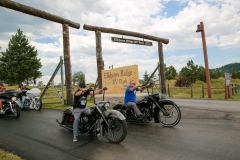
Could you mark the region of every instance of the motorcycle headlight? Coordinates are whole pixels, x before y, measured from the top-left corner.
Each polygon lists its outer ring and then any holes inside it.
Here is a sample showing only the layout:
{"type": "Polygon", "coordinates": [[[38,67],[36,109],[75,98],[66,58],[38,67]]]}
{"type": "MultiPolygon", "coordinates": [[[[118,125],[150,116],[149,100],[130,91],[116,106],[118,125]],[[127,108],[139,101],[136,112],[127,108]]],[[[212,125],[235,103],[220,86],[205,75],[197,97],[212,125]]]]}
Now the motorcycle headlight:
{"type": "Polygon", "coordinates": [[[12,97],[12,99],[11,97],[12,101],[16,101],[16,97],[12,97]]]}
{"type": "Polygon", "coordinates": [[[109,108],[110,104],[109,102],[108,102],[104,104],[104,108],[107,110],[109,108]]]}

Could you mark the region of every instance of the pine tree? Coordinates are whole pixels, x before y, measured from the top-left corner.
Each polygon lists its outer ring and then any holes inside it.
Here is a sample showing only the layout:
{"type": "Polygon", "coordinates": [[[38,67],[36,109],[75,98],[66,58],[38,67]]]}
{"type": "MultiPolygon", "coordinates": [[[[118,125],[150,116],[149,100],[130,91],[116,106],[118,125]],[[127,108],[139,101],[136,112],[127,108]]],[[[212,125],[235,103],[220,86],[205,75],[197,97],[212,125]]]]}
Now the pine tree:
{"type": "Polygon", "coordinates": [[[182,78],[183,77],[192,83],[195,83],[198,78],[198,72],[199,68],[197,64],[196,66],[192,60],[191,60],[187,62],[187,66],[183,67],[180,72],[179,74],[182,78]]]}
{"type": "Polygon", "coordinates": [[[6,83],[10,85],[19,84],[30,79],[32,79],[36,80],[36,79],[41,77],[43,75],[42,74],[39,70],[42,66],[40,61],[41,60],[37,58],[37,50],[35,50],[35,47],[31,46],[26,38],[26,37],[20,29],[18,29],[16,34],[12,36],[12,37],[9,42],[8,47],[5,52],[1,52],[0,61],[0,70],[1,80],[6,83]]]}
{"type": "Polygon", "coordinates": [[[85,78],[84,80],[85,77],[83,72],[81,71],[77,71],[79,72],[75,72],[72,78],[73,84],[75,84],[79,85],[81,83],[85,83],[85,78]]]}
{"type": "Polygon", "coordinates": [[[143,81],[146,82],[149,78],[149,74],[148,76],[147,72],[146,70],[143,76],[143,81]]]}
{"type": "Polygon", "coordinates": [[[165,76],[167,80],[171,80],[176,78],[174,77],[178,77],[176,76],[178,75],[176,70],[172,65],[168,67],[165,67],[165,76]]]}

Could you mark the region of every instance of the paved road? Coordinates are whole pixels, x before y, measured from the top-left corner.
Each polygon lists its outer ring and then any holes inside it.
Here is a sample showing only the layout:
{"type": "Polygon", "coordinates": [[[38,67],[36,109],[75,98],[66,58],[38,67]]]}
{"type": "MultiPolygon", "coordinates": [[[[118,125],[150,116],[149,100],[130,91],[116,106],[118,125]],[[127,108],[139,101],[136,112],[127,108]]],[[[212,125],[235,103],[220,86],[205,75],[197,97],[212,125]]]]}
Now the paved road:
{"type": "Polygon", "coordinates": [[[99,159],[110,160],[114,159],[117,160],[127,159],[131,160],[140,159],[149,159],[153,160],[166,159],[195,159],[215,159],[219,160],[224,159],[239,159],[240,155],[239,148],[240,150],[240,108],[239,102],[204,100],[172,99],[180,106],[182,113],[182,120],[178,125],[172,128],[166,128],[152,122],[149,124],[128,123],[128,134],[125,140],[119,144],[113,144],[108,142],[106,138],[95,138],[84,136],[79,136],[79,142],[75,143],[72,142],[72,133],[61,127],[55,122],[56,118],[61,119],[62,111],[47,109],[42,109],[41,111],[29,110],[22,111],[20,119],[15,119],[11,116],[0,117],[0,147],[14,152],[26,159],[35,160],[49,159],[66,160],[78,159],[91,160],[99,159]]]}

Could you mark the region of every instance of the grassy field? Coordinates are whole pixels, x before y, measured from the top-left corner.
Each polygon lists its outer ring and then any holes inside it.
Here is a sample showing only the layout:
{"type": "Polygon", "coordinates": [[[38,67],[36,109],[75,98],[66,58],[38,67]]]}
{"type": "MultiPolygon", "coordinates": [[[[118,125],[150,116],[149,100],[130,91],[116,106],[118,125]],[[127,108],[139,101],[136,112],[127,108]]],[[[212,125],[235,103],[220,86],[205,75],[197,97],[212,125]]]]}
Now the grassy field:
{"type": "MultiPolygon", "coordinates": [[[[207,86],[207,84],[202,82],[203,81],[197,81],[196,83],[192,84],[192,90],[191,87],[176,87],[174,86],[175,80],[171,80],[166,82],[167,88],[167,93],[171,93],[170,94],[170,96],[168,95],[168,97],[175,98],[185,98],[204,99],[208,99],[207,86]],[[203,98],[203,93],[202,84],[204,87],[204,96],[203,98]],[[169,86],[169,92],[168,89],[168,84],[169,86]]],[[[225,86],[224,79],[225,78],[220,78],[218,79],[212,79],[211,81],[211,85],[212,99],[219,100],[226,100],[225,97],[225,89],[224,84],[225,86]]],[[[239,91],[237,95],[232,96],[232,98],[227,100],[240,100],[240,89],[239,87],[239,91]]],[[[236,84],[240,87],[240,79],[234,79],[230,82],[235,85],[236,84]]]]}

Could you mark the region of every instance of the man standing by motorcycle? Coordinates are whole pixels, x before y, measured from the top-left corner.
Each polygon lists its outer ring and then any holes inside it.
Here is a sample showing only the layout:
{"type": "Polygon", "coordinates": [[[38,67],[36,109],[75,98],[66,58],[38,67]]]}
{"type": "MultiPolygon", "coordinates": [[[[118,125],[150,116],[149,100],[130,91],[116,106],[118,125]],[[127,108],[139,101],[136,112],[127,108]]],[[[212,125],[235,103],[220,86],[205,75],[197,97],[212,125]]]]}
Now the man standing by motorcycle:
{"type": "Polygon", "coordinates": [[[24,109],[24,103],[27,95],[26,94],[27,91],[31,89],[27,88],[27,85],[26,84],[22,84],[21,93],[22,91],[22,96],[21,105],[21,109],[24,109]]]}
{"type": "Polygon", "coordinates": [[[138,120],[142,121],[143,120],[143,116],[139,109],[138,108],[136,104],[138,101],[136,99],[136,91],[140,91],[144,85],[140,84],[141,85],[136,86],[136,83],[133,79],[132,81],[131,79],[130,84],[126,89],[125,91],[124,104],[126,104],[127,107],[132,108],[133,108],[133,109],[137,115],[138,120]]]}
{"type": "MultiPolygon", "coordinates": [[[[2,99],[0,99],[0,112],[3,113],[4,112],[3,108],[3,104],[4,100],[2,99]]],[[[3,84],[4,83],[0,83],[0,92],[4,92],[6,89],[3,84]]]]}
{"type": "MultiPolygon", "coordinates": [[[[77,142],[78,141],[77,137],[78,135],[78,131],[79,121],[81,113],[85,111],[86,110],[87,100],[87,96],[89,95],[93,95],[93,91],[85,91],[87,90],[85,84],[83,83],[82,82],[79,86],[78,90],[74,93],[74,98],[73,113],[74,117],[73,130],[73,142],[77,142]]],[[[96,94],[102,91],[104,89],[94,90],[94,94],[96,94]]]]}

